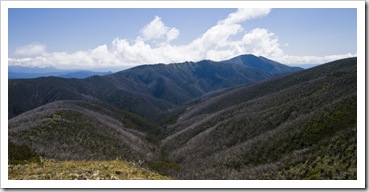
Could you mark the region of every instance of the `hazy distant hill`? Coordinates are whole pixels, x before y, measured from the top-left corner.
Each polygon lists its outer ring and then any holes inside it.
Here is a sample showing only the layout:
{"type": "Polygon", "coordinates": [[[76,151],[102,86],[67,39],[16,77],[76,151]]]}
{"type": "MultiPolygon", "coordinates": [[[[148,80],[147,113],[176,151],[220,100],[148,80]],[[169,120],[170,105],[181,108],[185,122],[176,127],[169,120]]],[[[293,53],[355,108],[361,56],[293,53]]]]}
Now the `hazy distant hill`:
{"type": "Polygon", "coordinates": [[[266,59],[261,57],[256,57],[252,55],[239,56],[245,58],[252,57],[252,67],[247,66],[247,62],[239,63],[227,61],[228,62],[215,62],[206,60],[198,62],[189,62],[165,65],[163,64],[140,66],[109,75],[99,77],[95,76],[80,80],[74,79],[64,79],[52,77],[23,80],[9,80],[9,118],[16,116],[23,112],[53,101],[69,99],[74,100],[98,100],[116,106],[120,108],[146,117],[153,118],[176,107],[210,92],[217,91],[223,89],[256,82],[291,72],[302,70],[301,68],[293,68],[266,59]],[[258,61],[260,65],[258,69],[257,64],[258,61]]]}
{"type": "Polygon", "coordinates": [[[76,78],[81,79],[92,76],[97,75],[101,76],[104,75],[110,74],[113,72],[98,72],[82,70],[63,70],[57,69],[53,67],[47,67],[43,68],[35,67],[10,66],[8,68],[8,79],[26,79],[42,77],[48,77],[50,76],[68,78],[76,78]]]}
{"type": "Polygon", "coordinates": [[[356,179],[356,111],[357,99],[356,57],[333,62],[301,72],[251,85],[238,88],[218,96],[188,105],[183,111],[176,115],[176,120],[166,128],[162,142],[163,153],[168,155],[168,161],[172,161],[182,165],[182,170],[176,175],[183,179],[332,179],[356,179]]]}
{"type": "Polygon", "coordinates": [[[9,66],[8,68],[8,72],[15,73],[33,74],[40,74],[51,73],[62,72],[66,72],[59,69],[57,69],[53,67],[34,67],[16,66],[9,66]]]}
{"type": "Polygon", "coordinates": [[[307,69],[321,65],[319,64],[294,64],[290,66],[300,67],[304,69],[307,69]]]}

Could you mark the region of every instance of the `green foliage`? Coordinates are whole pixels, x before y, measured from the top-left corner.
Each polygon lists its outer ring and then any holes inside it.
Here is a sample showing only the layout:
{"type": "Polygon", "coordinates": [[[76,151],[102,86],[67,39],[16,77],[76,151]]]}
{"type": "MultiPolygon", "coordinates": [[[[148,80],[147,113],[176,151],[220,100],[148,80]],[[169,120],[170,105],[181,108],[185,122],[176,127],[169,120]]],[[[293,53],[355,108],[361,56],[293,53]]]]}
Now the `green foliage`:
{"type": "Polygon", "coordinates": [[[13,142],[8,142],[8,160],[9,164],[24,164],[32,162],[35,163],[40,163],[40,158],[33,152],[29,146],[24,144],[20,145],[12,143],[13,142]]]}
{"type": "Polygon", "coordinates": [[[163,161],[158,161],[156,162],[152,162],[148,164],[149,168],[159,173],[166,175],[171,174],[169,175],[173,175],[177,173],[181,170],[181,165],[177,163],[173,162],[163,161]]]}

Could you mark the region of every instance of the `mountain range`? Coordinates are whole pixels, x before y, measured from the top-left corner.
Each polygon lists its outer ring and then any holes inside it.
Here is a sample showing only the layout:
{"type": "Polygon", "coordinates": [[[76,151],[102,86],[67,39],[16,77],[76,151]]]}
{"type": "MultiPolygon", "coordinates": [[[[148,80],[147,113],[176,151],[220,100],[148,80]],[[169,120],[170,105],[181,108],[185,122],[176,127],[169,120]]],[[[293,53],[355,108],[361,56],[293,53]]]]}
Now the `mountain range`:
{"type": "Polygon", "coordinates": [[[232,62],[232,60],[221,62],[215,62],[207,60],[196,62],[189,62],[165,65],[164,64],[150,65],[144,65],[129,69],[109,75],[101,76],[94,76],[83,79],[68,79],[53,77],[47,77],[23,80],[9,80],[9,118],[13,117],[21,113],[53,101],[62,100],[93,100],[111,104],[117,107],[151,119],[156,118],[161,114],[176,108],[176,107],[203,95],[208,93],[241,85],[248,84],[296,71],[303,70],[300,68],[287,66],[261,57],[257,57],[253,55],[243,55],[232,59],[238,61],[232,62]],[[255,62],[260,63],[259,67],[254,66],[255,62]],[[22,95],[17,91],[23,91],[22,95]]]}
{"type": "Polygon", "coordinates": [[[52,76],[66,78],[76,78],[81,79],[96,75],[100,76],[110,74],[113,72],[100,72],[81,70],[63,70],[57,69],[53,67],[46,67],[42,68],[38,67],[33,67],[13,66],[9,66],[8,69],[8,79],[26,79],[42,77],[47,77],[52,76]]]}
{"type": "Polygon", "coordinates": [[[209,60],[171,64],[144,65],[104,76],[94,76],[83,79],[68,79],[55,77],[9,80],[9,142],[13,145],[27,145],[36,155],[59,160],[107,160],[119,157],[129,161],[140,160],[151,170],[180,179],[356,179],[356,120],[357,62],[356,57],[335,61],[305,70],[295,67],[290,67],[268,59],[251,55],[242,55],[225,61],[217,62],[209,60]]]}

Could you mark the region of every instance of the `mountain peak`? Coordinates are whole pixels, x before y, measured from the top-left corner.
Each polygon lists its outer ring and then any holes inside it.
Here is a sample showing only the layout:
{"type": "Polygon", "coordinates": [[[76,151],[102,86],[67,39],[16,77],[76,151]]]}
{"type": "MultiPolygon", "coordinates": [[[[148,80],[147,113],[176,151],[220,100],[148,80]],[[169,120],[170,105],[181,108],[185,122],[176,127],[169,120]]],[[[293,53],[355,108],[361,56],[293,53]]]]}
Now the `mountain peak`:
{"type": "Polygon", "coordinates": [[[261,69],[266,71],[274,75],[283,74],[298,71],[303,69],[299,67],[291,67],[280,63],[261,56],[256,56],[252,54],[245,54],[243,55],[237,56],[228,60],[224,62],[229,63],[233,63],[238,64],[245,65],[248,67],[261,69]]]}

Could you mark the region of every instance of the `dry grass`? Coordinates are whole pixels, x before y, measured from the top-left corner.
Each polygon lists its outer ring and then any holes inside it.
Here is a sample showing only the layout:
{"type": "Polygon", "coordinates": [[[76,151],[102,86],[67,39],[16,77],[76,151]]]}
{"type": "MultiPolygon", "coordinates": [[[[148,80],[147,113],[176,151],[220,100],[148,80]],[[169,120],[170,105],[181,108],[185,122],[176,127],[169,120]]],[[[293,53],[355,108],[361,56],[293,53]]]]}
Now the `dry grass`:
{"type": "Polygon", "coordinates": [[[9,180],[165,180],[174,179],[174,178],[163,176],[157,173],[144,168],[139,167],[139,165],[135,163],[128,163],[125,161],[120,160],[108,161],[62,161],[44,160],[41,164],[33,163],[22,165],[8,165],[9,180]]]}

